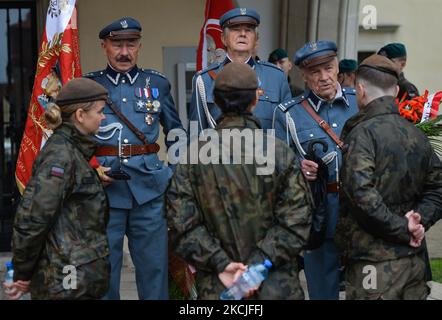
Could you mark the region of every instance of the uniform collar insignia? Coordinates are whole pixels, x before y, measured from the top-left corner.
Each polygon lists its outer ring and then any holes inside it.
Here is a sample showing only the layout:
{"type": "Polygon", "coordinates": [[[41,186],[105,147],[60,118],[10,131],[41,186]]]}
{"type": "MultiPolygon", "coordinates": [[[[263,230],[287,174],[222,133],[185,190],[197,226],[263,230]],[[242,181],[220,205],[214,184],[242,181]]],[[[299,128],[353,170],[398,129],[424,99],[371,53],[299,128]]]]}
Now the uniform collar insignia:
{"type": "Polygon", "coordinates": [[[320,108],[320,107],[325,100],[316,95],[313,91],[310,90],[309,95],[308,93],[307,99],[310,104],[316,112],[318,112],[320,108]]]}
{"type": "Polygon", "coordinates": [[[139,71],[137,66],[135,64],[134,68],[133,68],[126,74],[131,84],[134,84],[139,75],[139,71]]]}
{"type": "MultiPolygon", "coordinates": [[[[318,112],[322,104],[327,104],[327,101],[323,99],[318,96],[312,91],[310,90],[308,94],[306,95],[309,102],[316,112],[318,112]]],[[[340,100],[344,101],[345,105],[349,108],[349,104],[348,100],[339,83],[337,83],[337,93],[333,101],[340,101],[340,100]]]]}
{"type": "Polygon", "coordinates": [[[139,75],[139,70],[137,66],[135,64],[135,67],[125,74],[119,72],[115,70],[108,64],[106,71],[106,77],[116,86],[118,85],[123,75],[126,75],[129,81],[132,86],[134,84],[139,75]]]}
{"type": "Polygon", "coordinates": [[[336,101],[343,100],[347,107],[349,107],[349,102],[345,94],[345,92],[339,83],[338,81],[337,86],[338,86],[337,90],[337,94],[334,100],[336,101]]]}
{"type": "MultiPolygon", "coordinates": [[[[256,63],[252,57],[251,55],[246,62],[253,70],[255,67],[256,63]]],[[[231,62],[232,62],[231,58],[230,58],[227,53],[226,58],[223,64],[224,65],[225,65],[231,62]]]]}

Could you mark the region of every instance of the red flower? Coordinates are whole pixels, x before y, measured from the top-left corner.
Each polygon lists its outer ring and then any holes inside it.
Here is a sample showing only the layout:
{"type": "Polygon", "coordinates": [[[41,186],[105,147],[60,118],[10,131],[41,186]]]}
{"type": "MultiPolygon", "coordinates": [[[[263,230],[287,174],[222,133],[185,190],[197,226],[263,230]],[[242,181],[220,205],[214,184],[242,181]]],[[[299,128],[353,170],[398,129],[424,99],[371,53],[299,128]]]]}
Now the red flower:
{"type": "Polygon", "coordinates": [[[416,97],[410,100],[405,100],[406,93],[402,98],[400,102],[397,98],[396,101],[398,105],[400,115],[411,122],[415,124],[419,123],[421,121],[425,103],[428,101],[428,90],[426,90],[423,96],[416,97]]]}

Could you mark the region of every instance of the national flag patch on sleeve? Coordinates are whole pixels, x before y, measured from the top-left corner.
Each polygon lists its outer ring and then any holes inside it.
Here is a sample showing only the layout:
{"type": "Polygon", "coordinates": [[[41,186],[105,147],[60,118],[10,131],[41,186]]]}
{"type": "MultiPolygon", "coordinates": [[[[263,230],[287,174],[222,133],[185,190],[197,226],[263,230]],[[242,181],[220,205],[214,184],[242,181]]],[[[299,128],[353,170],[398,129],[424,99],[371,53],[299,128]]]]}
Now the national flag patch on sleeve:
{"type": "Polygon", "coordinates": [[[64,169],[59,167],[53,166],[51,169],[50,174],[51,176],[62,177],[60,178],[64,177],[64,169]]]}

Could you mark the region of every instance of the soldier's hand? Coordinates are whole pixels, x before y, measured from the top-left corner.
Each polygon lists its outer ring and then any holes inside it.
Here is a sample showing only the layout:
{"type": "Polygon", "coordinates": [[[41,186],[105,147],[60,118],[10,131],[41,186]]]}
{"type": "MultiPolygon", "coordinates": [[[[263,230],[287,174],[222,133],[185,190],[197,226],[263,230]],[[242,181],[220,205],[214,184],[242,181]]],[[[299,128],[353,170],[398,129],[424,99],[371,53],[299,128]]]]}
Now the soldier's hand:
{"type": "Polygon", "coordinates": [[[15,282],[17,288],[24,293],[30,292],[29,291],[29,287],[31,282],[29,281],[28,281],[19,280],[15,282]]]}
{"type": "Polygon", "coordinates": [[[410,246],[415,247],[415,248],[420,246],[424,238],[425,234],[425,229],[421,223],[420,225],[421,218],[420,214],[412,210],[408,212],[407,212],[405,216],[408,220],[408,230],[411,235],[410,243],[409,241],[410,246]]]}
{"type": "Polygon", "coordinates": [[[421,246],[423,237],[421,238],[416,238],[412,235],[410,239],[409,245],[412,247],[417,248],[421,246]]]}
{"type": "Polygon", "coordinates": [[[417,212],[413,211],[415,210],[409,210],[411,211],[407,212],[405,216],[410,220],[411,219],[412,219],[416,222],[415,223],[419,224],[421,221],[421,215],[417,212]]]}
{"type": "Polygon", "coordinates": [[[220,280],[226,288],[230,287],[233,283],[239,279],[243,272],[247,270],[247,268],[244,264],[236,262],[231,262],[233,263],[228,264],[224,270],[224,271],[218,274],[218,276],[220,280]]]}
{"type": "Polygon", "coordinates": [[[3,283],[4,289],[5,287],[5,292],[9,300],[16,300],[20,299],[23,294],[23,292],[17,287],[17,283],[15,282],[13,283],[3,283]]]}
{"type": "Polygon", "coordinates": [[[100,166],[97,170],[99,174],[100,179],[104,187],[106,187],[111,184],[111,183],[115,180],[105,174],[108,172],[112,169],[110,167],[106,167],[100,166]]]}
{"type": "Polygon", "coordinates": [[[307,180],[308,181],[315,181],[317,178],[318,164],[310,160],[305,159],[301,161],[301,169],[304,176],[307,180]]]}

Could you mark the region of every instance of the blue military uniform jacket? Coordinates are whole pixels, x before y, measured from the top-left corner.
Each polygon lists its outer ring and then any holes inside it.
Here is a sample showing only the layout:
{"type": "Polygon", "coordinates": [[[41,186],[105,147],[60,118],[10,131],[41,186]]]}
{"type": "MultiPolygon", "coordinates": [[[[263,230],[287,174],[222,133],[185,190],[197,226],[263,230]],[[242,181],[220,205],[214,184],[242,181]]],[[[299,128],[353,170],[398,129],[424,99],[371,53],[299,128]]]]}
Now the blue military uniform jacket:
{"type": "MultiPolygon", "coordinates": [[[[175,128],[183,128],[175,107],[173,99],[170,93],[170,83],[161,73],[148,69],[141,69],[136,66],[129,72],[125,74],[119,73],[108,66],[106,70],[89,73],[84,76],[96,81],[108,89],[110,98],[114,104],[133,125],[143,132],[149,144],[155,143],[158,139],[161,125],[166,136],[169,131],[175,128]],[[147,107],[148,97],[152,102],[156,100],[161,104],[157,108],[147,107]],[[149,88],[148,92],[145,88],[149,88]]],[[[173,173],[171,168],[165,165],[159,158],[157,153],[140,155],[132,156],[121,161],[122,169],[131,176],[131,180],[116,180],[106,188],[111,208],[131,209],[133,205],[133,197],[139,206],[162,195],[167,187],[173,173]]],[[[111,109],[107,104],[104,111],[106,119],[101,122],[100,132],[95,136],[100,146],[119,146],[119,140],[124,144],[142,145],[143,143],[111,109]]],[[[102,166],[111,167],[116,171],[120,166],[120,158],[116,156],[97,157],[102,166]]],[[[167,148],[174,143],[166,141],[167,148]]]]}
{"type": "MultiPolygon", "coordinates": [[[[324,141],[328,146],[328,151],[324,153],[321,147],[317,147],[316,155],[322,158],[327,165],[329,177],[327,182],[331,183],[339,181],[339,170],[342,163],[342,157],[341,150],[332,139],[318,124],[302,106],[302,101],[306,100],[322,119],[326,121],[338,137],[339,137],[346,121],[358,111],[354,88],[341,88],[338,83],[338,93],[333,102],[329,103],[316,96],[312,91],[308,90],[302,95],[280,104],[275,110],[273,124],[276,136],[287,143],[298,155],[301,161],[303,159],[308,150],[309,144],[314,140],[318,139],[324,141]]],[[[328,201],[329,227],[327,231],[327,238],[333,237],[337,219],[338,209],[339,211],[337,194],[329,194],[328,201]]]]}
{"type": "MultiPolygon", "coordinates": [[[[270,63],[259,61],[257,62],[250,58],[247,63],[255,70],[258,78],[259,85],[262,90],[258,104],[253,113],[259,120],[263,129],[271,129],[273,112],[277,105],[292,98],[287,79],[281,69],[270,63]]],[[[198,121],[198,132],[205,129],[215,127],[216,123],[222,112],[215,103],[213,94],[216,74],[220,72],[225,64],[231,62],[228,58],[222,63],[214,64],[196,74],[193,79],[193,86],[192,99],[189,114],[189,121],[198,121]]]]}

